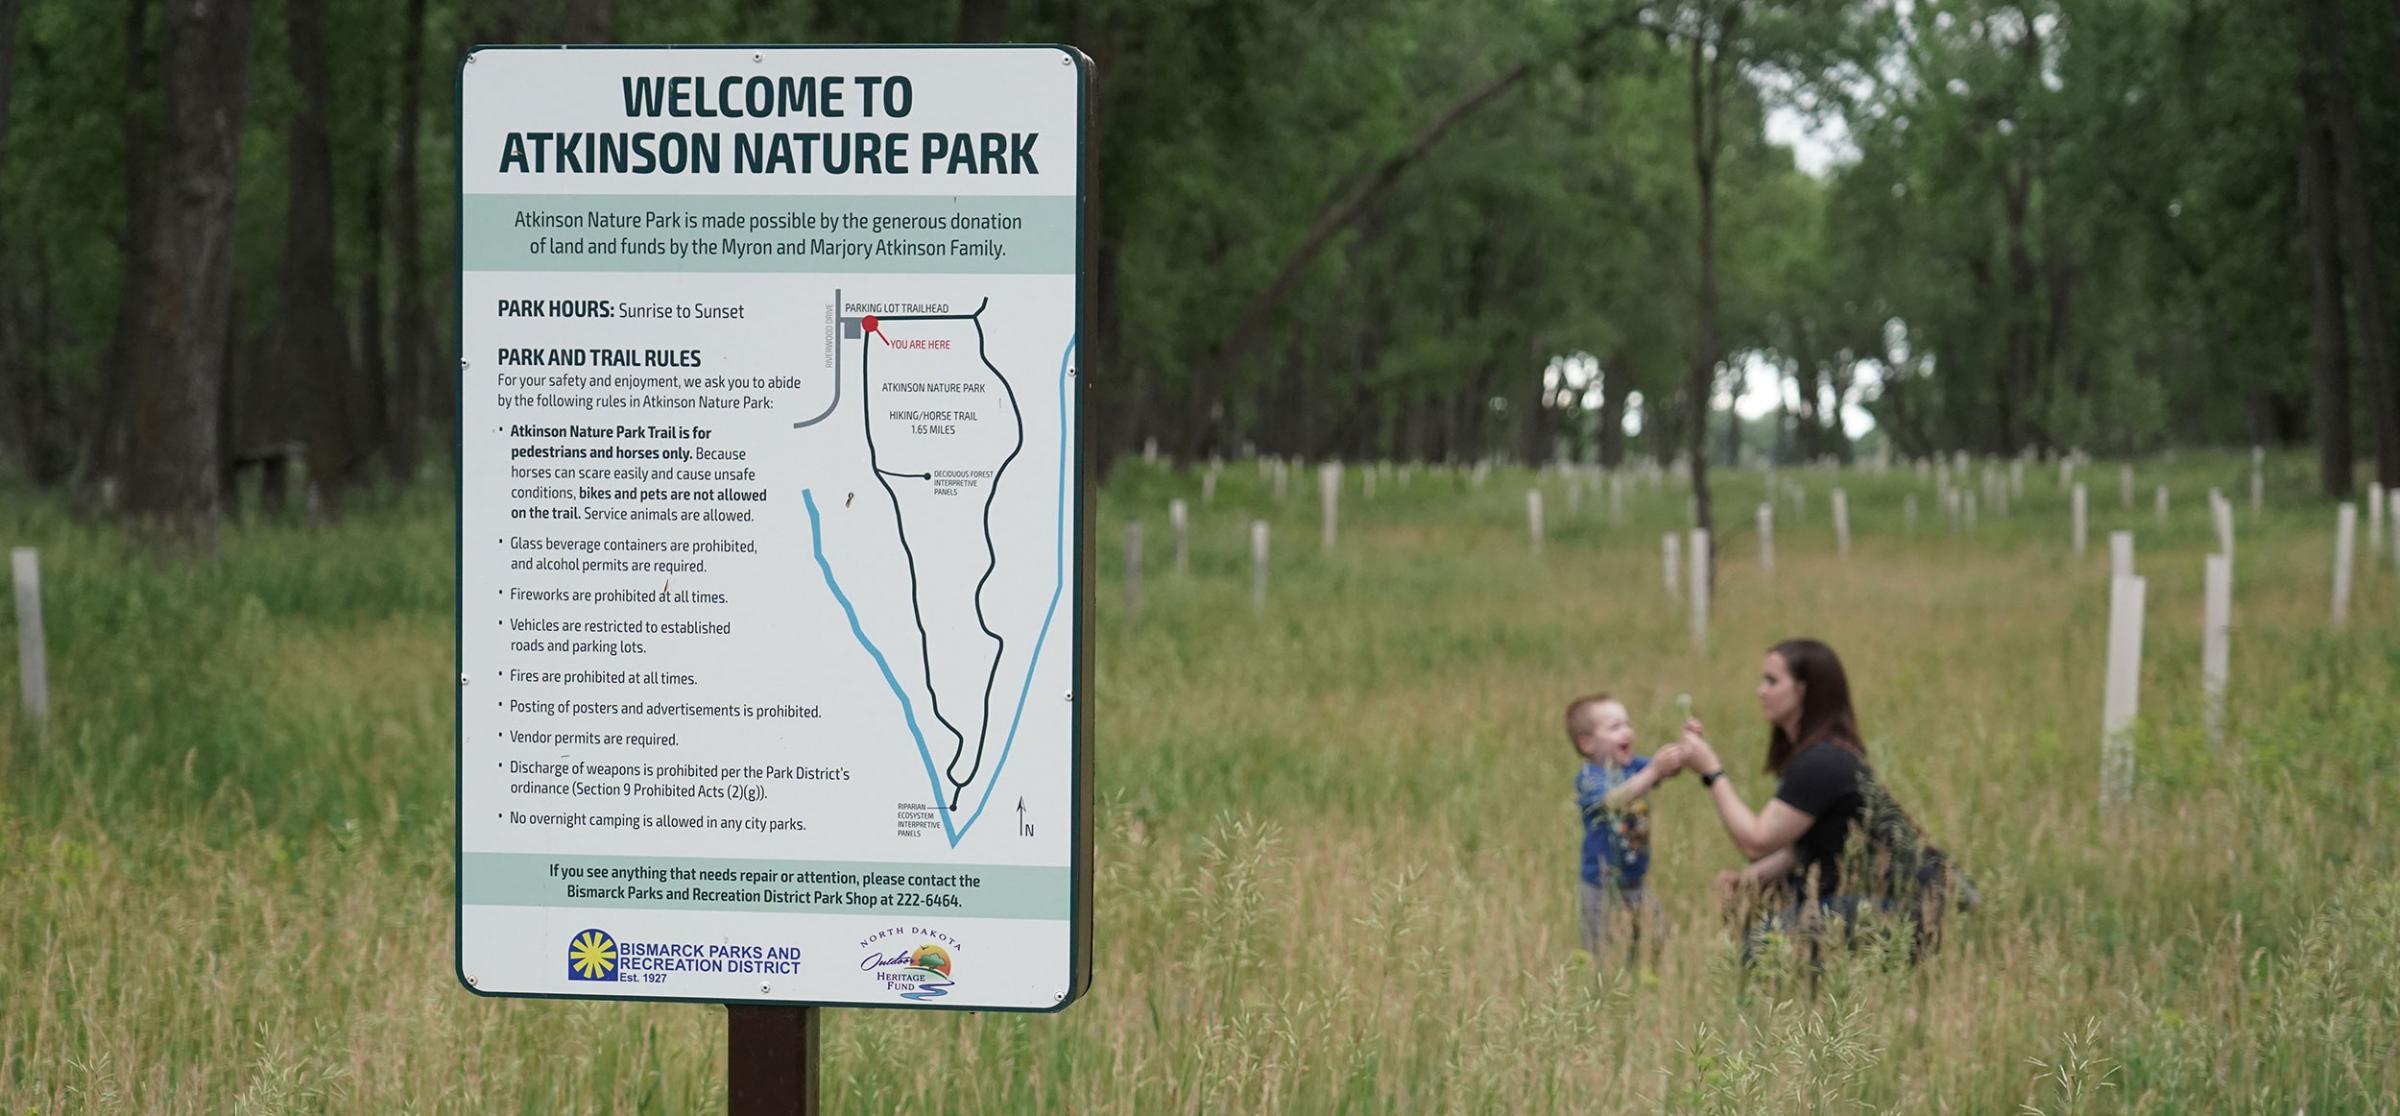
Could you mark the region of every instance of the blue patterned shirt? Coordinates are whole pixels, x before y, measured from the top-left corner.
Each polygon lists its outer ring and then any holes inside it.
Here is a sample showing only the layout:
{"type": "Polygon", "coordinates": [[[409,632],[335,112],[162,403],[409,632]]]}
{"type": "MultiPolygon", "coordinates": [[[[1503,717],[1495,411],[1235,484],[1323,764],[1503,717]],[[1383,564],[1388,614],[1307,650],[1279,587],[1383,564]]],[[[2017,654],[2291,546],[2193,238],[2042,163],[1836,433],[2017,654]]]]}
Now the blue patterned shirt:
{"type": "Polygon", "coordinates": [[[1593,884],[1612,883],[1623,890],[1641,887],[1649,866],[1650,843],[1649,806],[1646,797],[1614,811],[1604,805],[1605,796],[1648,766],[1649,757],[1634,756],[1623,766],[1589,763],[1582,766],[1575,779],[1576,795],[1584,826],[1581,860],[1581,880],[1593,884]]]}

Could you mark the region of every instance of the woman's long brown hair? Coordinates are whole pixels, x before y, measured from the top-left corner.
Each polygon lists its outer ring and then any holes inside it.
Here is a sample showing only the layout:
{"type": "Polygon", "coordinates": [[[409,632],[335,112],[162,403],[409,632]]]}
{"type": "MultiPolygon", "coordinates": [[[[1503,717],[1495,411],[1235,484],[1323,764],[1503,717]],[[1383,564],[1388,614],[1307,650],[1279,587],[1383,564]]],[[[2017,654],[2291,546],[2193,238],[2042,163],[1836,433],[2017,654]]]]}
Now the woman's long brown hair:
{"type": "Polygon", "coordinates": [[[1806,637],[1782,641],[1770,650],[1783,658],[1791,678],[1803,687],[1801,715],[1797,740],[1778,726],[1771,726],[1765,770],[1778,776],[1793,757],[1807,747],[1829,739],[1863,757],[1867,754],[1852,705],[1845,671],[1836,653],[1825,643],[1806,637]]]}

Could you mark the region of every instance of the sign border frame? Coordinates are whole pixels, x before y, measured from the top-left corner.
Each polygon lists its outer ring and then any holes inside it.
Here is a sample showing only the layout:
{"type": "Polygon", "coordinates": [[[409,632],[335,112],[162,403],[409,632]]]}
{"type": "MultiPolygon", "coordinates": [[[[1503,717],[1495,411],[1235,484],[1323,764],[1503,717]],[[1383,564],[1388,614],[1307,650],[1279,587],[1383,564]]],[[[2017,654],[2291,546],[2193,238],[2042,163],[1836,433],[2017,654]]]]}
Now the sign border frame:
{"type": "Polygon", "coordinates": [[[941,1012],[1059,1014],[1090,990],[1093,964],[1092,867],[1093,851],[1091,721],[1095,483],[1096,455],[1092,454],[1088,348],[1094,335],[1095,224],[1097,151],[1091,143],[1094,61],[1071,43],[1010,43],[476,44],[463,52],[455,68],[453,270],[459,285],[453,309],[453,351],[460,370],[455,405],[460,416],[450,448],[454,469],[454,785],[452,840],[453,974],[463,989],[480,998],[638,1003],[692,1003],[804,1008],[841,1007],[941,1012]],[[1072,626],[1070,749],[1070,871],[1068,984],[1057,1003],[1047,1007],[982,1004],[618,995],[481,989],[467,971],[464,958],[463,795],[466,758],[463,592],[465,556],[464,465],[466,379],[464,253],[466,72],[480,53],[502,51],[736,51],[740,50],[834,52],[868,50],[987,51],[1053,50],[1061,54],[1076,68],[1076,260],[1073,352],[1068,374],[1075,380],[1072,421],[1075,429],[1073,575],[1077,620],[1072,626]]]}

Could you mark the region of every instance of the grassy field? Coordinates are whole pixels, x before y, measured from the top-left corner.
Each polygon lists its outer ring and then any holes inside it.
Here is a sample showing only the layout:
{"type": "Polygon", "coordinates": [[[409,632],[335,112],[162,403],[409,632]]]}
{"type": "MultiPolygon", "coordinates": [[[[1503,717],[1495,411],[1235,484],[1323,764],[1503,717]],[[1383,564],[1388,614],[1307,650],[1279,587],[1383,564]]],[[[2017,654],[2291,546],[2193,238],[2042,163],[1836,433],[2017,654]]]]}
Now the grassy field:
{"type": "MultiPolygon", "coordinates": [[[[1097,972],[1090,997],[1059,1016],[830,1012],[825,1053],[828,1111],[1155,1113],[1716,1112],[2395,1112],[2400,1081],[2400,584],[2361,547],[2351,629],[2327,630],[2332,507],[2305,499],[2306,461],[2272,461],[2266,517],[2240,516],[2230,747],[2213,754],[2198,724],[2199,613],[2208,485],[2245,499],[2247,459],[2144,463],[2136,508],[2120,509],[2114,465],[2092,468],[2093,547],[2073,558],[2056,468],[2031,468],[2015,513],[1953,538],[1916,474],[1849,475],[1854,553],[1833,554],[1824,473],[1787,473],[1810,490],[1804,519],[1784,504],[1773,578],[1761,575],[1750,526],[1760,475],[1719,476],[1722,566],[1711,649],[1697,652],[1660,582],[1659,535],[1683,520],[1682,490],[1639,485],[1612,530],[1603,493],[1570,512],[1565,480],[1548,480],[1549,545],[1526,545],[1522,474],[1385,476],[1368,502],[1352,469],[1338,553],[1318,553],[1313,473],[1279,505],[1251,465],[1228,466],[1213,506],[1198,509],[1198,478],[1128,463],[1102,496],[1097,670],[1097,972]],[[1953,922],[1947,951],[1914,972],[1844,961],[1813,994],[1787,970],[1741,971],[1706,886],[1735,856],[1691,780],[1660,788],[1655,882],[1675,928],[1655,969],[1581,957],[1575,946],[1573,763],[1557,719],[1568,696],[1604,688],[1629,699],[1647,750],[1665,741],[1688,690],[1755,805],[1768,791],[1751,685],[1760,651],[1786,635],[1822,636],[1845,656],[1878,772],[1981,885],[1985,908],[1953,922]],[[2121,819],[2096,812],[2108,529],[2135,528],[2150,589],[2136,801],[2121,819]],[[1275,522],[1276,576],[1266,617],[1248,610],[1247,519],[1275,522]],[[1148,521],[1144,610],[1120,605],[1122,524],[1148,521]],[[1169,571],[1164,505],[1180,494],[1196,505],[1190,574],[1169,571]],[[2148,491],[2173,486],[2172,524],[2155,526],[2148,491]],[[1925,514],[1907,539],[1900,504],[1914,490],[1925,514]]],[[[709,1006],[486,1002],[455,986],[451,961],[451,513],[443,487],[371,500],[335,529],[263,526],[230,531],[216,561],[161,563],[21,489],[0,487],[0,543],[42,547],[56,718],[37,742],[15,704],[13,637],[0,645],[0,1113],[683,1113],[722,1107],[724,1012],[709,1006]]]]}

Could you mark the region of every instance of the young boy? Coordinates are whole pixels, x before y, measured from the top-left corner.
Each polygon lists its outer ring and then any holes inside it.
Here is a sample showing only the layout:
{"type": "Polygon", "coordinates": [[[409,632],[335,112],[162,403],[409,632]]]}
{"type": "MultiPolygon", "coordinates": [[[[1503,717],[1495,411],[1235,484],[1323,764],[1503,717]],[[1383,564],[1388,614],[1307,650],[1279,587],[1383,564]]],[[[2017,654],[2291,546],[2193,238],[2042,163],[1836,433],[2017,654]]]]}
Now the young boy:
{"type": "Polygon", "coordinates": [[[1637,956],[1645,926],[1658,927],[1657,908],[1645,885],[1650,856],[1649,806],[1642,796],[1675,769],[1671,756],[1656,764],[1634,752],[1636,733],[1625,706],[1605,693],[1575,699],[1566,709],[1565,727],[1573,747],[1585,761],[1575,780],[1577,802],[1583,822],[1580,887],[1581,947],[1597,960],[1616,926],[1629,926],[1628,959],[1637,956]]]}

